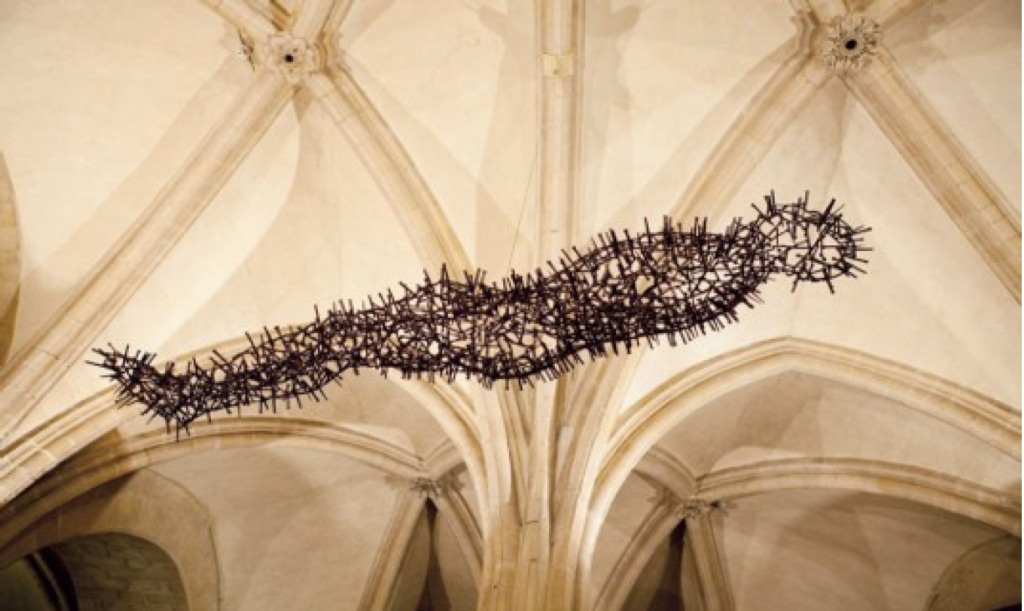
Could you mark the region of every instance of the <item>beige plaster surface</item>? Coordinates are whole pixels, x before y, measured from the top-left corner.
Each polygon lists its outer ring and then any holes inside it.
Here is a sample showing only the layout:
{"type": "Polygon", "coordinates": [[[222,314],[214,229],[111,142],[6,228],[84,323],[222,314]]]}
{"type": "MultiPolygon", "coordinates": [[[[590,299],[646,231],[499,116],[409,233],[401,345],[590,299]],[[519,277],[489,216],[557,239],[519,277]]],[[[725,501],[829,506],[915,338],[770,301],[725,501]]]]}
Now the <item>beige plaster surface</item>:
{"type": "Polygon", "coordinates": [[[18,347],[47,320],[74,286],[156,195],[169,170],[194,146],[230,98],[230,92],[247,78],[248,67],[231,55],[233,34],[213,15],[196,2],[111,2],[100,11],[89,5],[60,2],[5,2],[2,19],[4,59],[0,65],[3,80],[20,84],[4,88],[0,137],[21,204],[19,210],[23,234],[22,298],[25,304],[17,338],[18,347]],[[54,154],[63,149],[74,154],[54,154]]]}
{"type": "Polygon", "coordinates": [[[1020,35],[1017,26],[1021,20],[1020,3],[992,0],[977,1],[955,0],[925,5],[896,24],[887,35],[889,46],[908,74],[948,120],[958,127],[957,133],[970,152],[985,168],[1019,218],[1021,199],[1021,180],[1019,164],[1014,161],[1021,152],[1020,106],[1020,88],[1004,87],[1005,83],[1020,81],[1020,35]]]}
{"type": "Polygon", "coordinates": [[[183,486],[207,506],[214,517],[212,529],[221,569],[222,609],[356,608],[376,545],[382,534],[395,493],[382,473],[322,452],[272,447],[196,454],[163,464],[153,469],[183,486]]]}
{"type": "Polygon", "coordinates": [[[508,271],[511,259],[518,267],[529,261],[536,215],[537,162],[533,134],[536,118],[534,62],[532,58],[534,11],[532,4],[489,0],[465,2],[441,0],[426,11],[416,2],[382,2],[354,11],[339,34],[347,50],[344,61],[386,117],[426,178],[475,264],[496,278],[508,271]]]}
{"type": "Polygon", "coordinates": [[[875,228],[867,237],[872,246],[866,275],[855,282],[836,282],[837,298],[820,286],[807,286],[790,295],[790,284],[781,277],[764,291],[765,304],[753,310],[741,311],[741,325],[681,349],[665,348],[646,356],[626,399],[637,399],[673,372],[756,339],[790,335],[839,344],[905,363],[976,389],[1020,409],[1020,308],[992,276],[983,272],[983,264],[942,210],[935,206],[910,169],[840,83],[834,82],[799,116],[746,183],[744,199],[727,208],[724,218],[751,214],[750,203],[763,204],[759,196],[774,189],[780,200],[789,200],[809,189],[814,200],[824,205],[826,196],[836,198],[852,221],[875,228]]]}
{"type": "Polygon", "coordinates": [[[1020,492],[1020,461],[996,452],[984,442],[890,400],[840,384],[832,383],[803,374],[785,374],[766,381],[753,384],[708,405],[685,420],[662,439],[657,446],[673,455],[698,476],[717,470],[768,460],[801,457],[836,457],[869,459],[921,467],[979,483],[1018,496],[1020,492]]]}
{"type": "MultiPolygon", "coordinates": [[[[494,611],[608,610],[652,600],[670,560],[664,538],[685,518],[685,601],[702,609],[924,609],[932,593],[947,592],[968,551],[999,537],[1020,541],[1020,6],[1010,0],[761,1],[497,0],[390,2],[202,0],[14,1],[0,8],[0,144],[16,195],[21,271],[0,281],[21,291],[13,359],[0,376],[0,502],[8,511],[58,511],[75,495],[133,472],[178,485],[210,516],[222,609],[414,608],[426,584],[440,584],[454,608],[494,611]],[[606,228],[640,228],[644,217],[709,215],[718,229],[773,188],[783,202],[809,191],[816,203],[835,196],[852,221],[873,226],[867,276],[826,288],[773,282],[739,324],[689,345],[587,366],[555,384],[497,394],[470,383],[432,386],[363,375],[328,391],[329,401],[271,419],[216,420],[176,447],[156,424],[114,410],[105,382],[83,361],[89,345],[130,343],[170,359],[239,341],[245,331],[311,320],[313,308],[414,282],[441,263],[484,267],[494,281],[606,228]],[[820,61],[826,24],[850,8],[881,21],[880,52],[858,72],[834,72],[820,61]],[[277,28],[307,41],[310,54],[292,71],[270,52],[277,28]],[[421,510],[428,501],[439,507],[432,523],[421,510]],[[208,132],[220,148],[199,143],[208,132]]],[[[25,512],[0,531],[31,538],[25,512]]]]}
{"type": "Polygon", "coordinates": [[[746,101],[795,47],[791,11],[782,3],[767,3],[754,0],[725,3],[643,3],[603,0],[587,7],[588,32],[584,80],[586,84],[583,125],[582,205],[585,211],[581,234],[586,235],[608,228],[642,228],[644,216],[658,223],[686,186],[746,101]],[[750,21],[733,18],[737,11],[748,16],[750,21]],[[680,52],[680,43],[685,42],[685,52],[680,52]]]}
{"type": "Polygon", "coordinates": [[[771,494],[739,501],[726,513],[715,516],[737,609],[785,608],[790,609],[919,609],[925,606],[931,588],[947,565],[963,552],[985,541],[998,537],[998,533],[980,525],[962,522],[942,513],[874,496],[815,491],[771,494]]]}
{"type": "Polygon", "coordinates": [[[638,529],[652,505],[658,501],[659,491],[641,478],[634,475],[627,481],[605,519],[595,550],[594,562],[591,568],[591,600],[596,600],[598,593],[610,578],[616,578],[612,574],[613,566],[631,539],[635,537],[638,529]]]}

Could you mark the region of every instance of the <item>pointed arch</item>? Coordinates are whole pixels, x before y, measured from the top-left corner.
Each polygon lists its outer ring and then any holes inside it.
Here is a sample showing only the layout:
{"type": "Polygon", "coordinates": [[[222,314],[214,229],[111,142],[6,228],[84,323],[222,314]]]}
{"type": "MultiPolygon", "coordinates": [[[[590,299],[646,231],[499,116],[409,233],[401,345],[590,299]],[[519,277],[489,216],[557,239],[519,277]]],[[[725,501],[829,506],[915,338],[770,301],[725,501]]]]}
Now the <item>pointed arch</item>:
{"type": "Polygon", "coordinates": [[[77,497],[121,477],[134,473],[151,466],[203,450],[254,447],[270,443],[332,452],[362,463],[391,475],[411,479],[424,475],[421,460],[411,452],[374,436],[324,422],[274,417],[248,417],[221,420],[195,429],[190,437],[178,440],[160,430],[148,432],[125,439],[112,435],[109,440],[101,440],[48,474],[46,478],[0,510],[0,546],[10,540],[36,520],[77,497]]]}
{"type": "Polygon", "coordinates": [[[831,489],[855,491],[901,499],[942,510],[987,524],[1019,537],[1021,532],[1021,508],[1019,503],[1001,491],[928,469],[884,461],[847,458],[795,458],[765,461],[716,471],[701,477],[697,495],[705,499],[726,500],[778,491],[806,489],[831,489]]]}
{"type": "MultiPolygon", "coordinates": [[[[115,409],[115,399],[112,389],[106,389],[84,400],[13,441],[0,456],[0,507],[12,500],[34,482],[90,444],[110,433],[136,415],[132,410],[115,409]]],[[[480,452],[468,399],[455,387],[443,383],[433,384],[417,381],[394,381],[417,401],[439,425],[455,446],[468,469],[475,488],[479,490],[482,474],[480,452]]],[[[229,355],[247,345],[245,338],[237,338],[180,357],[177,361],[182,363],[194,358],[203,361],[215,351],[229,355]]],[[[192,435],[197,441],[222,432],[231,433],[239,420],[233,418],[235,425],[228,424],[229,418],[214,420],[213,428],[206,433],[192,435]]],[[[282,422],[287,429],[292,419],[274,419],[268,416],[255,418],[263,423],[282,422]]],[[[249,424],[262,433],[273,429],[272,424],[249,424]]]]}
{"type": "Polygon", "coordinates": [[[89,493],[40,511],[29,511],[34,516],[30,526],[12,539],[5,537],[0,542],[0,566],[43,548],[95,537],[126,536],[139,540],[156,556],[165,556],[173,565],[180,579],[190,609],[219,609],[220,571],[207,508],[190,493],[177,484],[153,472],[141,471],[94,488],[89,493]],[[189,537],[179,536],[183,532],[189,532],[189,537]]]}
{"type": "MultiPolygon", "coordinates": [[[[620,415],[598,478],[583,548],[593,550],[603,518],[623,482],[660,439],[686,418],[716,399],[760,381],[788,372],[798,372],[865,390],[937,419],[986,443],[996,452],[1020,459],[1021,414],[1013,408],[972,390],[902,364],[847,348],[805,339],[783,337],[764,341],[727,353],[684,371],[666,381],[620,415]]],[[[1004,529],[1012,530],[1011,521],[1001,520],[1004,529]]],[[[1019,531],[1019,508],[1015,524],[1019,531]]]]}

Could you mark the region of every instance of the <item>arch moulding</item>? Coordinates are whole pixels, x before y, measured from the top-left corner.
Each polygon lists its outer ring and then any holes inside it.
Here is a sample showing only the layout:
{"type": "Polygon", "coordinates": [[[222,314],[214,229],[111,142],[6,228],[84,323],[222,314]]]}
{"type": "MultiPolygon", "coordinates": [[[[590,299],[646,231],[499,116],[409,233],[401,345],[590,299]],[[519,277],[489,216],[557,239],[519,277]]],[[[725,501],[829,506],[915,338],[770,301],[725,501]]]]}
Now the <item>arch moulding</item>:
{"type": "MultiPolygon", "coordinates": [[[[785,337],[760,342],[716,357],[673,376],[620,414],[595,489],[583,549],[593,550],[605,515],[626,478],[655,446],[675,426],[716,399],[760,381],[793,371],[864,390],[936,419],[985,442],[996,452],[1021,460],[1021,412],[973,390],[908,366],[847,348],[799,338],[785,337]]],[[[770,490],[770,486],[815,487],[843,480],[845,488],[890,495],[905,482],[909,487],[898,495],[994,525],[1009,532],[1020,533],[1020,509],[1000,493],[937,473],[886,463],[853,465],[844,459],[829,464],[837,473],[822,472],[822,463],[809,459],[809,463],[785,476],[784,468],[794,469],[795,465],[772,467],[773,472],[763,472],[746,483],[751,494],[770,490]]],[[[721,487],[715,494],[742,495],[741,488],[726,488],[725,476],[712,474],[700,479],[698,493],[709,494],[709,486],[721,487]]]]}
{"type": "Polygon", "coordinates": [[[1021,533],[1021,506],[1011,496],[1000,491],[924,468],[876,460],[831,457],[827,458],[797,458],[766,461],[714,471],[700,478],[697,496],[711,500],[730,500],[758,494],[789,490],[812,489],[848,490],[901,499],[942,510],[987,524],[1019,537],[1021,533]]]}
{"type": "MultiPolygon", "coordinates": [[[[0,449],[0,508],[10,502],[37,480],[91,444],[137,416],[132,409],[117,409],[113,390],[108,388],[93,395],[69,408],[0,449]]],[[[481,455],[469,400],[459,389],[447,384],[430,384],[418,381],[397,381],[398,386],[410,395],[439,425],[455,447],[477,489],[481,489],[483,472],[481,455]]],[[[211,424],[193,428],[190,438],[183,438],[180,443],[187,443],[189,439],[205,439],[222,433],[241,434],[227,422],[249,421],[255,432],[269,432],[271,427],[256,422],[280,422],[289,432],[297,430],[287,422],[303,422],[322,431],[329,430],[312,421],[301,421],[294,419],[278,419],[265,415],[257,418],[222,417],[211,424]]],[[[203,361],[216,350],[224,354],[231,354],[247,345],[243,338],[211,346],[175,359],[182,364],[193,358],[203,361]]],[[[160,432],[153,435],[165,438],[169,436],[160,432]]]]}
{"type": "Polygon", "coordinates": [[[223,419],[194,429],[190,437],[178,440],[162,431],[151,431],[125,439],[116,438],[97,444],[54,470],[23,494],[0,509],[0,546],[17,536],[39,518],[90,491],[121,477],[160,463],[195,452],[214,449],[256,447],[268,444],[325,451],[347,457],[387,474],[408,480],[426,476],[422,462],[414,453],[375,437],[320,421],[307,421],[290,418],[249,417],[223,419]]]}
{"type": "Polygon", "coordinates": [[[42,548],[87,535],[124,534],[140,538],[156,546],[171,558],[179,574],[190,609],[219,609],[220,572],[207,508],[183,488],[153,472],[141,471],[119,480],[108,482],[75,499],[32,512],[31,526],[17,534],[7,532],[8,522],[4,521],[5,536],[0,541],[0,567],[42,548]]]}

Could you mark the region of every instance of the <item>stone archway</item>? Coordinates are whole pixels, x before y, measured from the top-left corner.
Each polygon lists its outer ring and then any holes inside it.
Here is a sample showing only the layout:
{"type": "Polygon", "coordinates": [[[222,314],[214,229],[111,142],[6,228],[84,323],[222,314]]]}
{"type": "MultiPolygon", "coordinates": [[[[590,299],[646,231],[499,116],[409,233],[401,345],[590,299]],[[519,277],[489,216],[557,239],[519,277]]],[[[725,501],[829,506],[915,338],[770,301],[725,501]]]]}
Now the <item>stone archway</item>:
{"type": "Polygon", "coordinates": [[[605,514],[626,477],[636,469],[642,458],[671,430],[691,415],[706,407],[716,399],[758,382],[789,372],[797,372],[826,381],[841,383],[889,400],[911,412],[921,413],[968,435],[991,447],[993,454],[1020,458],[1020,416],[1009,406],[940,378],[891,361],[838,346],[794,338],[780,338],[763,342],[723,355],[673,377],[620,414],[596,483],[591,509],[598,518],[588,522],[583,548],[592,549],[605,514]]]}
{"type": "Polygon", "coordinates": [[[96,610],[113,611],[147,609],[163,609],[167,611],[185,611],[190,609],[181,575],[170,556],[151,542],[131,535],[116,533],[107,533],[72,538],[51,547],[64,563],[73,583],[75,595],[80,611],[96,610]]]}
{"type": "Polygon", "coordinates": [[[151,471],[143,470],[104,484],[49,511],[0,547],[0,567],[40,550],[54,550],[68,568],[75,590],[106,589],[96,593],[101,604],[92,609],[115,609],[106,605],[117,601],[138,603],[139,599],[120,596],[130,583],[141,581],[129,590],[146,589],[148,581],[161,582],[148,592],[154,600],[179,591],[169,586],[171,571],[180,586],[181,604],[170,608],[219,609],[219,569],[206,508],[186,491],[151,471]],[[87,559],[91,556],[116,559],[94,565],[87,559]],[[153,567],[153,576],[147,576],[147,567],[153,567]]]}

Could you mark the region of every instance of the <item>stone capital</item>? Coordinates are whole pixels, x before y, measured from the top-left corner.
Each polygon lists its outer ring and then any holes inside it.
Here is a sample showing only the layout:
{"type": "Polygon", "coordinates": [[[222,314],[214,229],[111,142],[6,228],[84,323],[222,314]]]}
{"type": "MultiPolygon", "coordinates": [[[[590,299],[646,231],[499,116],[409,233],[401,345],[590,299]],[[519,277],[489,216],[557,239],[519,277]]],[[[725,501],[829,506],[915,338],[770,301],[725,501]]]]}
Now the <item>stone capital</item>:
{"type": "Polygon", "coordinates": [[[409,489],[423,498],[430,498],[435,500],[451,491],[457,490],[459,485],[457,479],[448,473],[434,479],[423,477],[413,479],[409,484],[409,489]]]}
{"type": "Polygon", "coordinates": [[[722,506],[719,501],[710,501],[696,497],[691,498],[679,504],[676,509],[676,513],[682,520],[691,520],[705,517],[722,506]]]}

